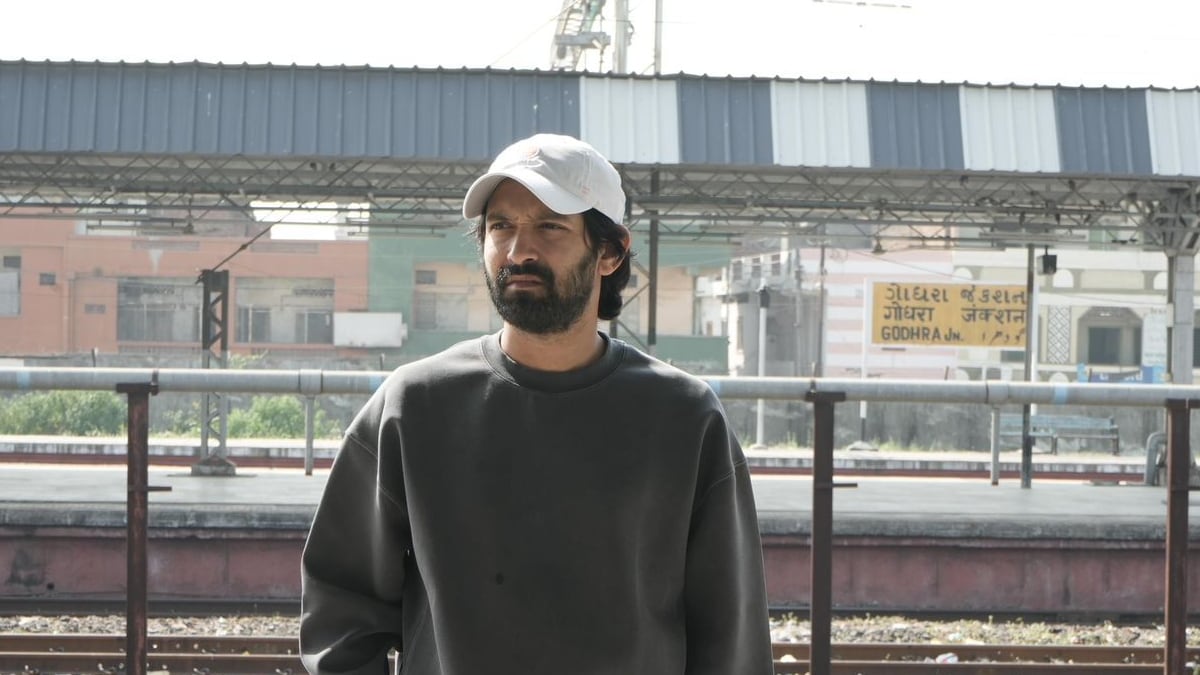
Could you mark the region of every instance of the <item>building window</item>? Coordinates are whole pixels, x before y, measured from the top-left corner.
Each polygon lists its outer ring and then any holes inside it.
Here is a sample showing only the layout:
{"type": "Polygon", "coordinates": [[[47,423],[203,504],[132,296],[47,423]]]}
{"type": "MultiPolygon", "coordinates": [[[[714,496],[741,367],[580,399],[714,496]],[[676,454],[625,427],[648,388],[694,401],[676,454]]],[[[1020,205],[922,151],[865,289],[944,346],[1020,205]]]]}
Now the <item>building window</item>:
{"type": "Polygon", "coordinates": [[[467,329],[467,295],[463,293],[450,293],[416,292],[414,296],[412,319],[413,328],[420,330],[462,331],[467,329]]]}
{"type": "Polygon", "coordinates": [[[106,305],[102,304],[85,303],[84,308],[84,314],[101,315],[106,314],[106,305]]]}
{"type": "Polygon", "coordinates": [[[782,265],[781,254],[777,253],[771,255],[770,263],[771,275],[773,277],[778,277],[782,275],[782,265]]]}
{"type": "Polygon", "coordinates": [[[1140,366],[1141,358],[1141,320],[1136,314],[1127,308],[1111,307],[1094,307],[1085,312],[1079,321],[1079,335],[1081,343],[1078,352],[1090,365],[1140,366]]]}
{"type": "Polygon", "coordinates": [[[270,309],[266,308],[238,306],[237,311],[236,335],[235,340],[240,343],[262,343],[271,341],[270,309]]]}
{"type": "Polygon", "coordinates": [[[333,344],[333,318],[335,291],[333,279],[323,278],[273,278],[239,277],[236,282],[236,304],[237,308],[236,341],[243,343],[307,344],[333,344]]]}
{"type": "Polygon", "coordinates": [[[1000,350],[1000,361],[1003,363],[1023,363],[1025,358],[1025,354],[1024,350],[1000,350]]]}
{"type": "Polygon", "coordinates": [[[436,329],[437,294],[429,293],[414,293],[413,318],[413,328],[421,330],[432,330],[436,329]]]}
{"type": "Polygon", "coordinates": [[[1100,364],[1119,365],[1121,361],[1120,355],[1121,329],[1113,327],[1088,327],[1088,342],[1087,363],[1092,364],[1100,364]]]}
{"type": "Polygon", "coordinates": [[[416,270],[415,275],[415,282],[419,285],[437,285],[437,270],[416,270]]]}
{"type": "Polygon", "coordinates": [[[117,336],[119,341],[176,342],[200,342],[201,288],[190,279],[139,278],[124,278],[118,281],[117,336]]]}
{"type": "Polygon", "coordinates": [[[56,273],[44,273],[39,273],[39,285],[44,286],[51,286],[56,285],[56,273]]]}
{"type": "Polygon", "coordinates": [[[731,276],[733,281],[739,281],[743,278],[744,268],[743,262],[740,259],[732,262],[731,276]]]}
{"type": "Polygon", "coordinates": [[[762,277],[762,263],[761,258],[756,257],[751,260],[751,280],[760,280],[762,277]]]}
{"type": "Polygon", "coordinates": [[[0,316],[16,316],[20,314],[20,279],[21,257],[17,255],[4,255],[0,261],[0,316]]]}
{"type": "Polygon", "coordinates": [[[333,321],[332,312],[319,310],[306,310],[295,313],[295,342],[305,344],[333,344],[333,321]]]}

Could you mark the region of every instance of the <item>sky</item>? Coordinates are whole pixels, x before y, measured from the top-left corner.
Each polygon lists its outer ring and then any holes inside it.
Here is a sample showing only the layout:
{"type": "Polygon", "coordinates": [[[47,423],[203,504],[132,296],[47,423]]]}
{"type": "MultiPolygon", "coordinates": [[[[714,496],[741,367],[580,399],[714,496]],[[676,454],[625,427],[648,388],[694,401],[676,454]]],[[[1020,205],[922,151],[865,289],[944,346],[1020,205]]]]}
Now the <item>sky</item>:
{"type": "MultiPolygon", "coordinates": [[[[903,81],[1181,88],[1200,88],[1199,36],[1200,2],[1194,0],[692,0],[662,0],[662,73],[903,81]]],[[[2,11],[6,32],[0,44],[0,60],[49,60],[253,63],[415,67],[549,69],[552,39],[563,0],[323,0],[205,0],[13,0],[2,11]]],[[[634,32],[627,57],[630,72],[654,73],[655,0],[627,0],[634,32]]],[[[602,60],[590,59],[589,70],[606,72],[612,69],[611,49],[602,60]]],[[[604,29],[612,35],[615,0],[606,0],[604,29]]]]}

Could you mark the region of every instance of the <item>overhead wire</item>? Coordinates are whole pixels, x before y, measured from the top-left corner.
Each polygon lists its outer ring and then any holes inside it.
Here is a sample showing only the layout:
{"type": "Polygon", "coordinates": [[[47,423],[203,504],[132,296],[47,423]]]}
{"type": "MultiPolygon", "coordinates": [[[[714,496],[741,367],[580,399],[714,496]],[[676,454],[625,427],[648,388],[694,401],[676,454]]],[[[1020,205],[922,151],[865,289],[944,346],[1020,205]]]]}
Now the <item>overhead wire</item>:
{"type": "Polygon", "coordinates": [[[569,9],[565,6],[546,20],[541,23],[538,27],[521,39],[509,49],[491,61],[488,65],[489,68],[493,67],[503,59],[511,54],[515,51],[523,46],[549,24],[557,20],[569,9]]]}

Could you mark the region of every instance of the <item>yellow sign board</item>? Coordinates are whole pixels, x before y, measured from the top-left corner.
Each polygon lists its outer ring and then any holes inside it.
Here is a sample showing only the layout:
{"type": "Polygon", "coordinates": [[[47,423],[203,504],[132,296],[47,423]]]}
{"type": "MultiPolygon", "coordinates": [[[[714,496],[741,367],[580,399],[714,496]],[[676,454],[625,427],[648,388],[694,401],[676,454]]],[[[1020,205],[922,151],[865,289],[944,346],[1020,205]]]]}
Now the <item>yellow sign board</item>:
{"type": "Polygon", "coordinates": [[[897,345],[976,346],[1002,348],[1025,348],[1027,295],[1025,287],[1020,285],[910,283],[878,282],[873,284],[872,321],[871,330],[873,344],[897,345]]]}

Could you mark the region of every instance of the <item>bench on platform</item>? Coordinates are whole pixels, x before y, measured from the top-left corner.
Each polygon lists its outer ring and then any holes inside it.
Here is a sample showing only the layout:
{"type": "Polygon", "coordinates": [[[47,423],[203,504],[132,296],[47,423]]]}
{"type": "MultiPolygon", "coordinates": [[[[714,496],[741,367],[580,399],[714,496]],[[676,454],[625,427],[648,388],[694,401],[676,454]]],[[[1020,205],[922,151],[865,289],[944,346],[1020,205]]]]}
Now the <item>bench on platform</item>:
{"type": "MultiPolygon", "coordinates": [[[[1030,416],[1030,434],[1034,439],[1043,438],[1050,439],[1050,453],[1057,454],[1058,442],[1060,438],[1091,440],[1104,440],[1112,443],[1112,454],[1119,454],[1119,429],[1113,417],[1093,417],[1082,415],[1043,415],[1039,414],[1030,416]]],[[[1021,414],[1006,413],[1000,415],[1000,437],[1021,437],[1023,423],[1021,414]]]]}

